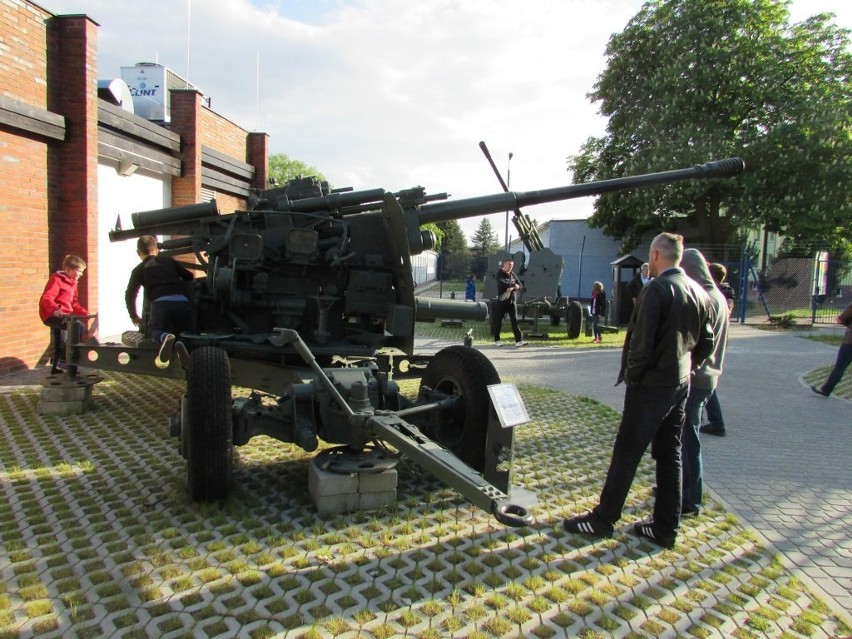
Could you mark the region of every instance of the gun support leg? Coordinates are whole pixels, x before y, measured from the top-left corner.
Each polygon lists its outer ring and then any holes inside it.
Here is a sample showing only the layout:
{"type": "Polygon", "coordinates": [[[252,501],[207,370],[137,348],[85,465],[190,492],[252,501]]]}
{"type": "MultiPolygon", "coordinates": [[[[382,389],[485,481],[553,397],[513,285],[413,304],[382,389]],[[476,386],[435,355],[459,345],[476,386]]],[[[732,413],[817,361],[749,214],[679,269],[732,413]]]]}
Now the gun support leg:
{"type": "Polygon", "coordinates": [[[494,515],[501,523],[516,527],[526,526],[532,524],[532,516],[525,507],[510,503],[508,495],[488,482],[478,473],[458,459],[455,455],[426,436],[415,427],[394,415],[377,414],[368,419],[367,424],[373,428],[376,438],[386,441],[442,481],[459,492],[473,504],[494,515]]]}

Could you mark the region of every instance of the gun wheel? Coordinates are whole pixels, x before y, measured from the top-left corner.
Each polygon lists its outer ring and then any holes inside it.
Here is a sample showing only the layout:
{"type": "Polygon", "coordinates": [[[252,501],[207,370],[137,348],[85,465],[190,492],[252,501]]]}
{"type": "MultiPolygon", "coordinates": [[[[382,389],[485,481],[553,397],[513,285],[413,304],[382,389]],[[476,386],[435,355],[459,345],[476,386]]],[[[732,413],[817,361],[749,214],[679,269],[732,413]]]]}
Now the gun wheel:
{"type": "Polygon", "coordinates": [[[187,462],[187,484],[191,500],[201,501],[221,499],[227,495],[231,480],[233,457],[232,406],[230,365],[226,352],[219,347],[205,346],[193,350],[187,373],[187,423],[183,425],[184,451],[187,462]]]}
{"type": "Polygon", "coordinates": [[[581,302],[575,300],[570,303],[567,308],[566,311],[567,335],[569,339],[577,339],[579,336],[581,331],[583,310],[581,302]]]}
{"type": "Polygon", "coordinates": [[[431,359],[421,379],[421,384],[448,395],[460,397],[453,412],[441,412],[435,421],[422,429],[427,436],[447,448],[468,465],[480,472],[484,470],[486,440],[490,401],[487,385],[500,383],[499,375],[490,360],[479,351],[462,346],[451,346],[440,351],[431,359]]]}

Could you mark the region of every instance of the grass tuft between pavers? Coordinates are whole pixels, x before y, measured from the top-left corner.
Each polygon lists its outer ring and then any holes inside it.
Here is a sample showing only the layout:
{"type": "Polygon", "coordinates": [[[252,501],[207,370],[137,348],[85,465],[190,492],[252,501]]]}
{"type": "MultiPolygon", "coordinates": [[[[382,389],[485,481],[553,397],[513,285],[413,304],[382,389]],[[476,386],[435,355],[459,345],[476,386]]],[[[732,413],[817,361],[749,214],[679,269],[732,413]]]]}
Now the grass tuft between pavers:
{"type": "MultiPolygon", "coordinates": [[[[663,552],[631,535],[628,525],[651,511],[653,464],[644,459],[627,503],[625,518],[613,539],[594,541],[562,531],[561,520],[594,506],[604,478],[619,415],[602,404],[552,389],[518,385],[532,420],[517,429],[514,483],[537,494],[533,526],[507,529],[412,464],[399,465],[398,502],[375,512],[320,517],[307,496],[307,465],[310,454],[262,436],[238,450],[234,494],[219,504],[193,504],[186,496],[183,463],[168,432],[168,420],[183,389],[180,382],[107,374],[108,384],[97,387],[93,412],[66,418],[38,416],[38,393],[25,386],[0,394],[0,425],[5,445],[0,451],[0,472],[6,499],[0,503],[0,541],[6,551],[0,590],[0,637],[107,636],[119,629],[127,636],[143,636],[143,626],[190,636],[216,636],[244,624],[251,637],[322,637],[355,634],[366,637],[633,636],[718,636],[718,627],[767,637],[808,636],[817,629],[840,636],[850,633],[760,543],[718,504],[710,502],[699,517],[684,522],[676,549],[663,552]]],[[[416,382],[404,382],[403,392],[416,394],[416,382]]]]}

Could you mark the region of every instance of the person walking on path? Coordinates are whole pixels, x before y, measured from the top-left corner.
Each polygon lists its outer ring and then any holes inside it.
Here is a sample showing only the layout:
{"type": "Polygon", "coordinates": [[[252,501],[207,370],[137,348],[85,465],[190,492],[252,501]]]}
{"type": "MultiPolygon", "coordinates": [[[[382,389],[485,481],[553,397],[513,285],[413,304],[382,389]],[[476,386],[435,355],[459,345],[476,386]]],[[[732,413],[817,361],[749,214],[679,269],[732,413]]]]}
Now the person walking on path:
{"type": "Polygon", "coordinates": [[[835,364],[831,372],[826,380],[820,388],[813,385],[810,387],[813,392],[824,397],[828,397],[842,378],[846,370],[852,361],[852,301],[847,306],[844,311],[837,316],[836,322],[845,326],[846,328],[842,342],[839,348],[835,364]]]}
{"type": "Polygon", "coordinates": [[[600,318],[605,315],[606,309],[606,296],[603,283],[599,281],[595,281],[592,286],[592,298],[590,310],[590,315],[593,322],[593,343],[601,343],[602,339],[602,335],[600,327],[600,318]]]}
{"type": "Polygon", "coordinates": [[[622,354],[622,364],[617,383],[626,382],[623,413],[614,445],[611,460],[598,505],[588,513],[564,520],[564,530],[594,537],[609,537],[621,517],[625,502],[640,462],[649,445],[653,444],[655,452],[657,489],[652,520],[636,523],[633,528],[636,534],[668,549],[674,546],[679,526],[681,498],[681,435],[691,373],[712,353],[714,344],[711,324],[710,301],[705,291],[687,276],[679,266],[683,250],[683,239],[680,235],[661,233],[650,243],[649,270],[654,279],[644,288],[630,321],[622,354]]]}
{"type": "Polygon", "coordinates": [[[142,263],[136,266],[131,273],[125,295],[126,306],[132,321],[136,326],[140,326],[142,321],[137,312],[136,302],[140,286],[144,289],[150,304],[150,314],[148,325],[150,337],[160,344],[158,359],[164,363],[170,360],[172,351],[176,346],[183,365],[187,362],[188,354],[184,345],[176,340],[180,333],[191,329],[193,323],[190,304],[186,294],[186,284],[193,279],[192,273],[169,256],[160,256],[156,238],[149,236],[141,236],[137,242],[137,253],[142,263]]]}
{"type": "Polygon", "coordinates": [[[714,344],[713,351],[701,366],[696,367],[690,383],[682,435],[682,475],[683,479],[681,513],[681,517],[699,515],[703,498],[703,481],[702,458],[699,432],[703,408],[715,389],[723,368],[723,363],[728,336],[729,318],[726,299],[713,280],[704,257],[700,252],[694,249],[684,249],[681,264],[686,274],[706,291],[709,297],[714,344]]]}
{"type": "Polygon", "coordinates": [[[495,277],[497,284],[497,297],[492,303],[492,332],[496,346],[502,346],[501,333],[503,317],[508,313],[516,347],[526,346],[527,342],[523,340],[522,334],[518,325],[515,302],[515,294],[523,288],[521,282],[513,271],[514,263],[512,259],[504,259],[495,277]]]}

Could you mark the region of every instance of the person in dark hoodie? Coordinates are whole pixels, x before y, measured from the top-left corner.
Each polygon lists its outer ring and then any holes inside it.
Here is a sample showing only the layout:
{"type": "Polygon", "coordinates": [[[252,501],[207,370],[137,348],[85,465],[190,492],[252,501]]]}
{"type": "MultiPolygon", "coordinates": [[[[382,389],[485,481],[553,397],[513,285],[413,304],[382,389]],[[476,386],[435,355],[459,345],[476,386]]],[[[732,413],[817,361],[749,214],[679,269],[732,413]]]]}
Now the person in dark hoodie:
{"type": "Polygon", "coordinates": [[[136,326],[140,326],[142,321],[137,312],[136,303],[139,288],[143,287],[150,303],[150,315],[148,323],[150,337],[160,344],[158,360],[164,363],[170,361],[172,350],[176,348],[182,364],[186,365],[188,361],[188,352],[182,342],[176,342],[176,338],[181,332],[190,330],[193,322],[189,301],[186,295],[186,284],[193,279],[192,273],[169,256],[160,256],[156,238],[149,236],[141,236],[137,242],[137,253],[142,263],[136,266],[131,273],[125,295],[126,306],[131,319],[136,326]]]}
{"type": "Polygon", "coordinates": [[[715,284],[704,256],[697,249],[685,249],[681,261],[681,266],[687,275],[706,291],[710,299],[711,324],[714,337],[714,348],[703,364],[694,369],[685,410],[685,417],[682,435],[682,471],[683,477],[681,517],[695,516],[700,512],[703,496],[703,483],[702,460],[699,433],[703,408],[715,389],[722,370],[728,336],[729,316],[728,305],[724,295],[715,284]]]}

